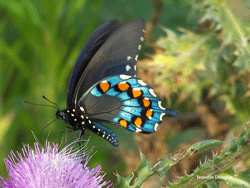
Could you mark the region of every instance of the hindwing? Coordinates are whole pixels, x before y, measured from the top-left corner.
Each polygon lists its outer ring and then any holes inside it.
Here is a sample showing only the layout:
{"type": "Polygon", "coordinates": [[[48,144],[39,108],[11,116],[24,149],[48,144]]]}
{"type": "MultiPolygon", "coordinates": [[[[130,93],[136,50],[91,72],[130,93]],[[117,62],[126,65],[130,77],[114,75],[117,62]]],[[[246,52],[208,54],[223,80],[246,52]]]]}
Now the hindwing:
{"type": "Polygon", "coordinates": [[[151,133],[155,132],[158,125],[162,122],[162,118],[164,115],[171,116],[176,116],[180,113],[174,110],[162,108],[160,98],[158,98],[151,87],[150,87],[138,78],[127,75],[120,75],[106,78],[100,81],[90,88],[86,93],[79,101],[77,106],[83,106],[88,117],[93,120],[102,122],[104,121],[119,125],[130,131],[136,132],[151,133]]]}

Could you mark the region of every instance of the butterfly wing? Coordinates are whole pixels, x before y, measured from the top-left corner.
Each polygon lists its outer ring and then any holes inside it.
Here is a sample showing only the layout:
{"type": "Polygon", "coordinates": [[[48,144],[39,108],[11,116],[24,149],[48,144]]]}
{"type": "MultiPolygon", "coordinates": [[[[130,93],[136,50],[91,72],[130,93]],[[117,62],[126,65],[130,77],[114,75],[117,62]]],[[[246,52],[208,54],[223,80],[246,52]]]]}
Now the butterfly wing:
{"type": "Polygon", "coordinates": [[[78,101],[78,106],[84,108],[87,116],[93,121],[100,122],[106,121],[114,124],[119,125],[130,131],[137,132],[147,133],[151,133],[155,132],[157,127],[161,123],[163,115],[172,116],[176,116],[180,113],[174,110],[162,108],[160,98],[157,97],[151,88],[138,78],[127,75],[120,75],[103,79],[90,88],[82,98],[78,101]]]}
{"type": "Polygon", "coordinates": [[[129,22],[122,26],[113,33],[104,43],[98,50],[92,58],[82,73],[80,80],[79,80],[73,96],[73,103],[76,105],[79,100],[90,87],[101,80],[107,77],[112,76],[123,74],[134,76],[136,73],[136,64],[139,53],[143,39],[144,31],[144,22],[140,17],[129,22]]]}
{"type": "Polygon", "coordinates": [[[104,24],[97,28],[92,34],[87,41],[80,55],[77,60],[70,79],[68,90],[67,100],[67,104],[68,108],[74,107],[73,98],[75,90],[80,79],[83,73],[90,61],[93,56],[102,45],[107,39],[119,26],[118,27],[118,22],[114,21],[110,21],[110,22],[104,24]]]}

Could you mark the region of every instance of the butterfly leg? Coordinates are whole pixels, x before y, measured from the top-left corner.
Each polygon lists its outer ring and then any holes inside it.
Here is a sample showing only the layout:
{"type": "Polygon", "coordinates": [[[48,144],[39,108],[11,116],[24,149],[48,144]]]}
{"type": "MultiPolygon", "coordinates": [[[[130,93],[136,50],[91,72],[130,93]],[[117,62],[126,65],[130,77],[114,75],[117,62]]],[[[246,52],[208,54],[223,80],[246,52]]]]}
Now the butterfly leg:
{"type": "Polygon", "coordinates": [[[83,140],[84,140],[84,134],[85,130],[83,130],[85,129],[81,130],[81,132],[78,138],[79,144],[80,149],[82,149],[82,146],[80,141],[83,140]]]}
{"type": "Polygon", "coordinates": [[[88,126],[88,130],[89,129],[96,134],[102,137],[106,140],[109,141],[112,146],[118,147],[119,145],[118,139],[115,133],[110,129],[104,125],[94,121],[92,121],[92,123],[88,126]]]}
{"type": "MultiPolygon", "coordinates": [[[[59,145],[61,145],[62,139],[62,134],[64,133],[68,134],[66,133],[71,132],[77,131],[77,129],[72,129],[71,127],[67,127],[66,131],[62,131],[60,134],[59,143],[59,145]],[[68,131],[68,129],[69,129],[69,130],[68,131]]],[[[67,140],[65,140],[65,144],[67,144],[67,140]]],[[[67,135],[66,136],[67,138],[67,135]]]]}
{"type": "Polygon", "coordinates": [[[80,142],[80,140],[84,140],[84,134],[85,130],[81,130],[81,131],[80,135],[78,139],[80,142]],[[81,139],[81,138],[82,138],[83,139],[81,139]]]}

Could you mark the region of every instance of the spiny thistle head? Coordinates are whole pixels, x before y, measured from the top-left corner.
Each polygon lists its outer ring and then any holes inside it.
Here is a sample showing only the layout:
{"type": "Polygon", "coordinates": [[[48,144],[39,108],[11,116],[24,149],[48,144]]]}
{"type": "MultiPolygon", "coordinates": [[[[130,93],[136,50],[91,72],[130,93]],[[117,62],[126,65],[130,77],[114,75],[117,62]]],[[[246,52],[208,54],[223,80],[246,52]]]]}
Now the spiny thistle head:
{"type": "Polygon", "coordinates": [[[25,188],[29,187],[44,188],[53,188],[57,187],[64,188],[69,188],[92,187],[94,188],[109,187],[112,185],[110,182],[103,181],[104,174],[100,171],[101,167],[99,166],[90,170],[87,166],[90,159],[82,150],[72,152],[72,147],[67,147],[59,152],[58,145],[54,143],[52,148],[50,143],[46,141],[46,147],[40,149],[38,143],[34,143],[35,149],[31,149],[29,145],[22,148],[22,153],[17,152],[16,155],[12,150],[8,158],[5,158],[5,162],[9,177],[7,180],[0,176],[0,187],[9,188],[25,188]],[[85,162],[82,162],[85,157],[85,162]]]}

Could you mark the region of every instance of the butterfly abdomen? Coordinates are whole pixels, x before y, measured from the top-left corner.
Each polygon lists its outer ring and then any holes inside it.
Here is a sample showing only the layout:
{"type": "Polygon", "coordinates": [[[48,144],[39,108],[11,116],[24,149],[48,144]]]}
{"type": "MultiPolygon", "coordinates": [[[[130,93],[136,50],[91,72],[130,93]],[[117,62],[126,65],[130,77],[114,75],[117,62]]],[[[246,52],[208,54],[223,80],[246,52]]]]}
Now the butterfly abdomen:
{"type": "Polygon", "coordinates": [[[115,146],[116,147],[120,146],[119,145],[118,139],[116,135],[112,130],[105,126],[95,121],[93,121],[91,125],[89,127],[90,130],[95,133],[101,137],[102,137],[111,143],[111,145],[115,146]]]}

